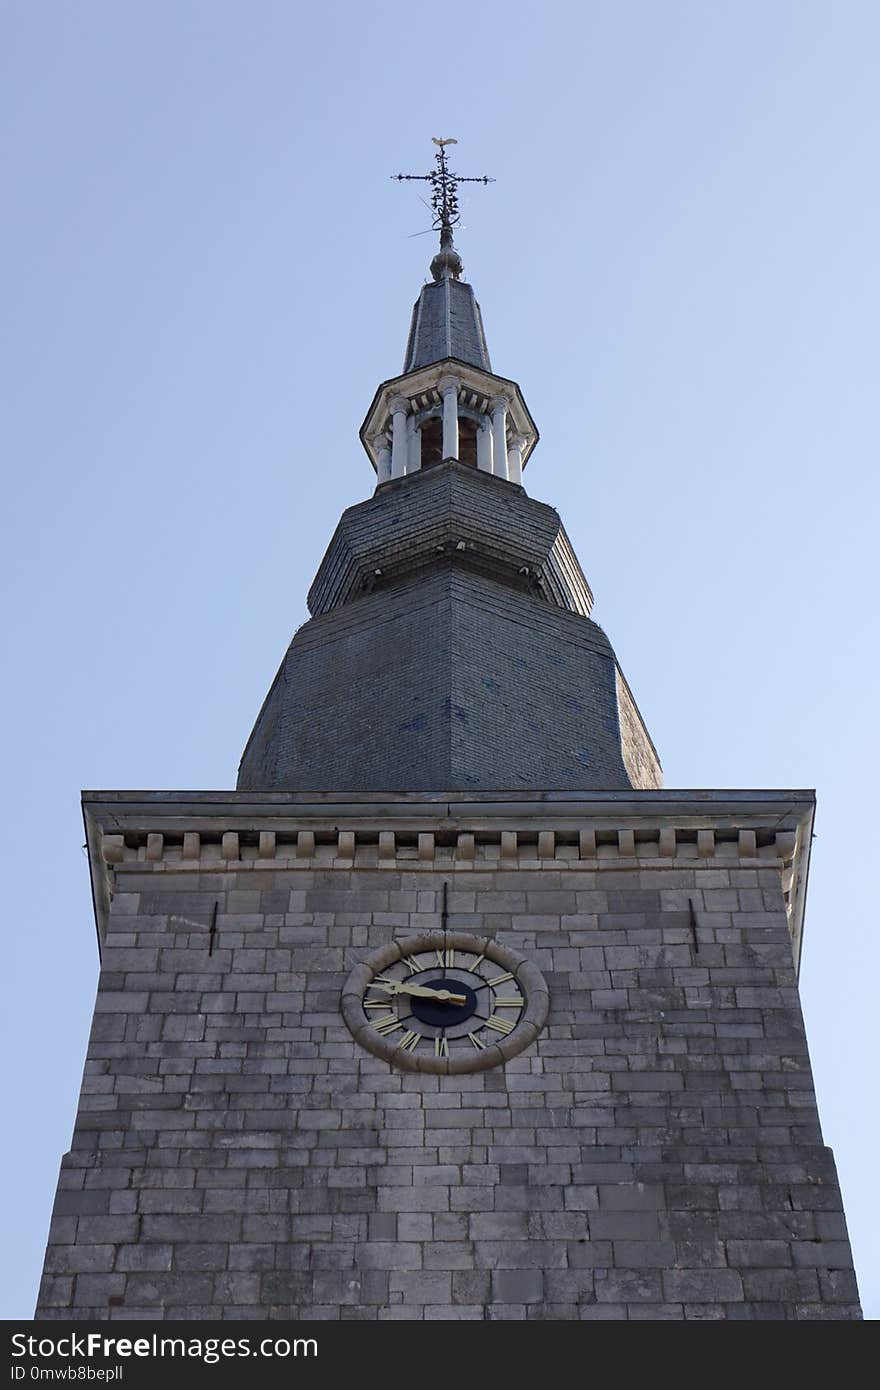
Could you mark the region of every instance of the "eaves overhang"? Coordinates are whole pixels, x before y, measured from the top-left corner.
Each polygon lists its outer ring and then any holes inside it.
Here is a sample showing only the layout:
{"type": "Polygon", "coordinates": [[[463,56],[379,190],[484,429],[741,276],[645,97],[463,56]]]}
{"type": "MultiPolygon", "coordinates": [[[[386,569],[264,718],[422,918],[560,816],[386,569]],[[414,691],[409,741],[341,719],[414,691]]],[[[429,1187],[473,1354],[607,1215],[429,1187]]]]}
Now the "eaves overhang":
{"type": "Polygon", "coordinates": [[[126,892],[126,879],[154,873],[250,872],[343,867],[448,872],[501,868],[658,872],[679,869],[770,871],[781,881],[795,965],[799,969],[816,797],[812,790],[666,790],[587,792],[552,790],[541,792],[440,790],[408,793],[173,791],[84,791],[82,799],[99,944],[104,940],[114,895],[126,892]]]}

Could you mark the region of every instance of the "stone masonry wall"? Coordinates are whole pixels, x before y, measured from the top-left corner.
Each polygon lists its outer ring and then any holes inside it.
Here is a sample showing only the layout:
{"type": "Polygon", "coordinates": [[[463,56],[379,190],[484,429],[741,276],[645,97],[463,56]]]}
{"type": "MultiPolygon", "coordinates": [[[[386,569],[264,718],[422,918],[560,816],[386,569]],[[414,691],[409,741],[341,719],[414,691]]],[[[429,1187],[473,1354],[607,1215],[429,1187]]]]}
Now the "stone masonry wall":
{"type": "Polygon", "coordinates": [[[134,864],[117,874],[84,1084],[71,1151],[64,1159],[37,1314],[40,1318],[291,1318],[816,1319],[860,1316],[833,1155],[822,1145],[778,870],[702,867],[668,869],[425,867],[186,872],[134,864]],[[340,988],[353,965],[390,939],[437,928],[443,880],[449,883],[449,928],[492,934],[539,965],[552,990],[549,1022],[537,1043],[502,1069],[457,1078],[401,1074],[356,1046],[339,1015],[340,988]],[[208,925],[218,903],[213,951],[208,925]]]}

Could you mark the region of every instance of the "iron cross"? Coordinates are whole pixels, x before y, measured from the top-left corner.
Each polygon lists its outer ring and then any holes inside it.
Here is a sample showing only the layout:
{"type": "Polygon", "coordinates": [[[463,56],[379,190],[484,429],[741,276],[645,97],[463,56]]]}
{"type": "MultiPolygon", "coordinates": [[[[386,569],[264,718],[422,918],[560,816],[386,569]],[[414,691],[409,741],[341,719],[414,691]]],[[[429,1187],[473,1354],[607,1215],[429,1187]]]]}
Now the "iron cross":
{"type": "Polygon", "coordinates": [[[450,170],[447,163],[446,146],[459,143],[453,138],[443,139],[432,137],[434,144],[438,147],[435,157],[436,169],[424,175],[391,175],[392,179],[399,181],[428,181],[432,190],[433,228],[451,236],[451,229],[460,219],[457,191],[458,184],[462,182],[477,182],[485,184],[496,181],[488,176],[474,177],[460,176],[450,170]]]}

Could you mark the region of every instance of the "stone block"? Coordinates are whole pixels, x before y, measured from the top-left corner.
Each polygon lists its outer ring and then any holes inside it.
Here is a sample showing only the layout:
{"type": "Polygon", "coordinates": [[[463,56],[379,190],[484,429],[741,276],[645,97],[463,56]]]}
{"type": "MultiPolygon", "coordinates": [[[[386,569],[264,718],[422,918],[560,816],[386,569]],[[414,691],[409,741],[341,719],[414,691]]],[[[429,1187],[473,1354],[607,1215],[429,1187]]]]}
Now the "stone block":
{"type": "Polygon", "coordinates": [[[524,1239],[528,1236],[529,1218],[525,1212],[473,1212],[468,1219],[469,1236],[475,1241],[496,1241],[524,1239]]]}
{"type": "Polygon", "coordinates": [[[492,1273],[492,1291],[491,1296],[494,1301],[502,1303],[530,1304],[542,1301],[544,1296],[544,1276],[540,1269],[495,1269],[492,1273]]]}
{"type": "Polygon", "coordinates": [[[817,1240],[792,1242],[791,1253],[795,1266],[831,1270],[844,1270],[852,1268],[852,1259],[848,1241],[817,1240]]]}
{"type": "Polygon", "coordinates": [[[614,1270],[610,1271],[598,1270],[594,1274],[594,1288],[597,1302],[626,1305],[647,1302],[661,1302],[663,1298],[660,1272],[648,1271],[614,1270]]]}
{"type": "Polygon", "coordinates": [[[413,1272],[397,1271],[389,1274],[389,1290],[392,1296],[396,1293],[401,1293],[404,1303],[417,1304],[448,1304],[452,1302],[452,1276],[450,1272],[436,1271],[413,1272]]]}
{"type": "Polygon", "coordinates": [[[744,1298],[740,1273],[731,1269],[701,1269],[697,1270],[665,1270],[662,1276],[665,1297],[670,1301],[679,1301],[689,1303],[738,1302],[744,1298]]]}
{"type": "Polygon", "coordinates": [[[613,1245],[613,1259],[615,1267],[638,1269],[665,1269],[675,1262],[676,1250],[674,1242],[658,1240],[614,1240],[613,1245]]]}
{"type": "Polygon", "coordinates": [[[395,1271],[418,1270],[422,1268],[422,1245],[417,1242],[396,1241],[390,1242],[375,1241],[358,1247],[356,1253],[357,1268],[395,1271]]]}

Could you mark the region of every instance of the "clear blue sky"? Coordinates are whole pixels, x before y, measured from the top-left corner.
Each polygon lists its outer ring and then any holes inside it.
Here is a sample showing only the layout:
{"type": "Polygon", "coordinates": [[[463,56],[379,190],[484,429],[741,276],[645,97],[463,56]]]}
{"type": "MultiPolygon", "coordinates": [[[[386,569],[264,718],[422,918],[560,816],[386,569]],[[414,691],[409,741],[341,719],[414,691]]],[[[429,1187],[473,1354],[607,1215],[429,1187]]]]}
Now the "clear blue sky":
{"type": "Polygon", "coordinates": [[[577,3],[305,4],[272,0],[4,0],[0,22],[4,226],[2,239],[4,512],[5,956],[2,1317],[31,1315],[60,1155],[69,1142],[98,968],[78,794],[81,788],[232,788],[244,740],[294,627],[305,619],[304,595],[342,507],[369,495],[373,479],[356,432],[378,382],[400,371],[408,318],[434,246],[415,190],[387,176],[429,167],[432,135],[458,137],[457,165],[498,181],[465,197],[460,248],[483,310],[495,370],[520,381],[543,438],[525,474],[530,493],[559,507],[596,595],[595,615],[611,636],[674,787],[817,787],[819,802],[801,983],[825,1136],[837,1155],[866,1312],[880,1313],[876,1001],[880,962],[876,909],[878,429],[880,9],[873,0],[640,0],[577,3]]]}

